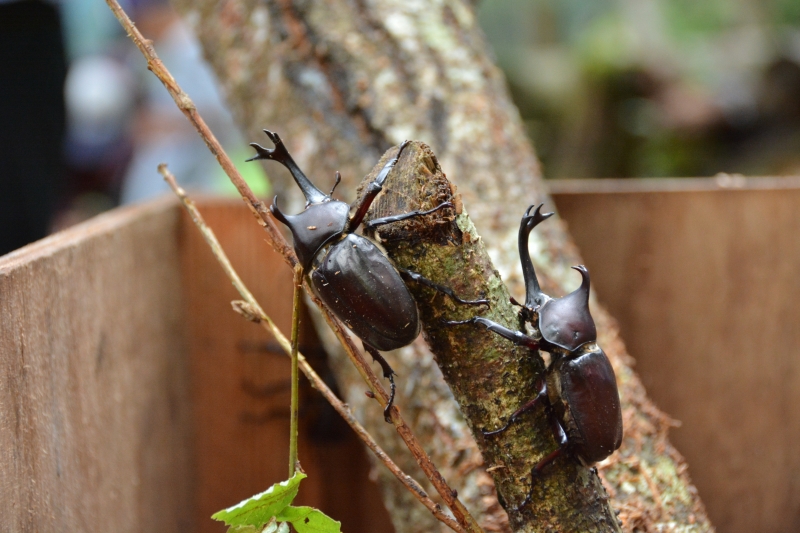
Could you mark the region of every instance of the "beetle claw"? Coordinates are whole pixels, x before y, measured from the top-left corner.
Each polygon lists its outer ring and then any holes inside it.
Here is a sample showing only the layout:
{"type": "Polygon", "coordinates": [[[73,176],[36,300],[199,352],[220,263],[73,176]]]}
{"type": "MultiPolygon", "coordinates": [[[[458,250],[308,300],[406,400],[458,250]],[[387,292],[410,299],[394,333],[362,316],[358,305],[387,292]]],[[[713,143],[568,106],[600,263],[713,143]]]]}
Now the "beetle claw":
{"type": "Polygon", "coordinates": [[[514,421],[515,423],[515,417],[511,417],[507,423],[499,429],[490,431],[482,430],[481,431],[484,437],[492,436],[497,435],[507,430],[514,421]]]}
{"type": "MultiPolygon", "coordinates": [[[[531,502],[532,496],[532,489],[526,496],[524,500],[517,506],[512,509],[515,512],[520,512],[522,508],[529,504],[531,502]]],[[[533,478],[532,481],[533,483],[533,478]]]]}
{"type": "Polygon", "coordinates": [[[457,321],[449,320],[445,320],[443,319],[439,321],[444,325],[448,326],[463,325],[476,323],[476,317],[472,317],[472,318],[464,320],[457,321]]]}
{"type": "Polygon", "coordinates": [[[393,407],[394,397],[395,399],[396,386],[393,378],[390,374],[389,378],[390,382],[390,397],[384,409],[384,418],[387,423],[392,423],[391,415],[391,411],[393,407]]]}

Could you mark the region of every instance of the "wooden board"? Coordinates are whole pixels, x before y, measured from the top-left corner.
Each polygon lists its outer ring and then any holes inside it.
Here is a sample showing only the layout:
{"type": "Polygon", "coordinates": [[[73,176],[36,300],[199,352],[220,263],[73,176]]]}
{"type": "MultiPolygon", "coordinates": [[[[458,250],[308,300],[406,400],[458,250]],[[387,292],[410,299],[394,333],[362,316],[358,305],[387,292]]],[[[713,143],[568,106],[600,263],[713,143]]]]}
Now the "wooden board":
{"type": "MultiPolygon", "coordinates": [[[[27,532],[72,531],[226,531],[209,515],[286,478],[288,468],[288,358],[279,352],[263,330],[231,312],[230,301],[237,296],[191,222],[174,200],[117,210],[0,258],[0,502],[0,531],[27,532]]],[[[370,467],[361,444],[320,396],[307,385],[302,393],[300,460],[310,478],[304,482],[297,502],[318,507],[338,519],[349,533],[392,530],[375,484],[368,479],[370,467]]],[[[291,272],[265,243],[263,234],[241,202],[216,201],[201,207],[242,276],[283,331],[290,331],[291,272]]],[[[303,350],[322,375],[326,368],[313,333],[303,332],[303,350]]]]}
{"type": "Polygon", "coordinates": [[[178,250],[174,237],[178,220],[174,203],[161,202],[115,211],[0,258],[0,530],[12,532],[84,531],[83,532],[192,531],[189,459],[189,417],[178,250]]]}
{"type": "MultiPolygon", "coordinates": [[[[191,221],[184,215],[180,233],[182,263],[184,275],[191,372],[195,454],[194,465],[197,531],[224,532],[223,525],[207,519],[212,513],[266,489],[270,485],[286,478],[288,471],[288,449],[289,361],[260,326],[248,322],[232,311],[230,301],[239,298],[191,221]]],[[[393,530],[376,485],[368,479],[369,466],[362,446],[339,417],[301,377],[302,383],[299,459],[309,478],[302,483],[298,503],[319,508],[343,523],[343,531],[368,533],[393,530]]],[[[292,271],[266,242],[263,232],[240,201],[211,200],[198,205],[244,282],[284,333],[290,332],[292,289],[292,271]]],[[[326,368],[308,318],[302,321],[301,349],[323,377],[326,368]]]]}
{"type": "MultiPolygon", "coordinates": [[[[0,259],[0,531],[225,531],[207,516],[286,477],[288,359],[276,352],[268,336],[230,311],[230,300],[237,298],[195,230],[172,201],[114,211],[0,259]]],[[[687,182],[692,190],[681,190],[676,184],[647,180],[645,193],[633,181],[601,183],[605,190],[593,191],[591,183],[561,183],[554,197],[584,255],[600,298],[616,316],[650,394],[669,414],[683,422],[672,439],[686,456],[699,489],[719,532],[767,532],[800,531],[800,453],[800,348],[800,281],[796,278],[800,261],[800,188],[790,180],[767,182],[734,181],[735,188],[719,189],[719,182],[687,182]]],[[[341,521],[348,532],[391,531],[361,446],[307,388],[303,397],[300,458],[310,477],[301,489],[300,502],[320,507],[341,521]]],[[[200,205],[246,282],[284,331],[289,331],[290,273],[265,243],[262,233],[240,202],[213,202],[200,205]]],[[[304,349],[311,359],[316,354],[313,334],[305,332],[304,349]]]]}
{"type": "Polygon", "coordinates": [[[800,531],[800,281],[800,184],[796,178],[771,180],[770,186],[756,179],[687,180],[690,190],[681,189],[679,180],[603,180],[553,183],[554,199],[582,253],[600,299],[619,322],[621,331],[652,400],[683,425],[671,432],[671,440],[688,459],[690,471],[718,531],[732,533],[800,531]]]}

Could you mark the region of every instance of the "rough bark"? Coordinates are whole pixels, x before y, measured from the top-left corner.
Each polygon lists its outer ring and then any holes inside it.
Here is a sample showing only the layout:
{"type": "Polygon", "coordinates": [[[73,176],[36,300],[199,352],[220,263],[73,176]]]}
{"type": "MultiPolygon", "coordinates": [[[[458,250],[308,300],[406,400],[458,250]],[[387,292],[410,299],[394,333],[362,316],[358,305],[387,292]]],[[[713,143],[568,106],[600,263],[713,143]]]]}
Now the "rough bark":
{"type": "MultiPolygon", "coordinates": [[[[345,178],[337,194],[348,200],[354,198],[356,184],[387,148],[407,138],[422,140],[432,147],[441,165],[454,180],[476,226],[492,260],[515,295],[523,294],[515,242],[519,218],[529,204],[547,200],[539,167],[498,69],[492,64],[470,3],[451,1],[438,2],[335,0],[328,2],[230,0],[223,2],[174,0],[196,29],[236,116],[253,140],[262,141],[261,127],[279,131],[301,167],[323,188],[338,168],[345,178]]],[[[670,422],[648,401],[610,317],[597,305],[593,306],[601,342],[612,361],[620,383],[626,438],[620,451],[598,467],[600,475],[626,531],[705,531],[712,530],[681,459],[665,438],[670,422]]],[[[476,445],[425,344],[420,341],[387,357],[400,375],[398,404],[445,475],[486,530],[502,531],[510,529],[476,445]]],[[[600,528],[600,518],[611,528],[604,505],[596,505],[585,527],[572,528],[585,508],[604,498],[591,472],[561,460],[542,487],[542,502],[511,518],[517,531],[587,531],[600,528]],[[567,508],[577,498],[580,506],[567,508]]],[[[493,469],[494,480],[512,506],[521,499],[522,482],[517,479],[554,444],[541,417],[534,414],[531,426],[522,425],[497,442],[479,439],[493,469]],[[491,461],[510,448],[512,459],[499,464],[491,461]]],[[[515,392],[479,407],[469,402],[461,406],[475,427],[494,426],[516,406],[542,362],[528,361],[504,344],[487,356],[491,370],[481,387],[482,392],[497,384],[515,392]]],[[[581,260],[560,222],[551,219],[533,234],[530,247],[546,292],[563,295],[578,283],[569,267],[581,260]]],[[[348,401],[391,454],[405,463],[390,425],[383,423],[380,409],[363,395],[364,386],[350,380],[346,364],[339,371],[348,401]]],[[[384,487],[397,531],[432,531],[440,527],[390,479],[384,487]]],[[[451,361],[443,365],[458,398],[465,397],[480,367],[459,368],[451,361]]],[[[428,322],[424,325],[434,346],[471,344],[473,333],[435,333],[428,322]]],[[[266,167],[278,192],[300,201],[285,173],[266,167]]],[[[491,310],[493,317],[513,323],[513,310],[499,305],[491,310]]],[[[493,269],[482,259],[465,272],[489,272],[493,269]]],[[[439,172],[435,157],[424,165],[433,176],[439,172]]],[[[462,218],[461,236],[475,235],[462,218]]],[[[499,283],[493,281],[494,296],[503,296],[499,283]]]]}
{"type": "MultiPolygon", "coordinates": [[[[524,500],[529,491],[531,460],[555,448],[551,432],[541,410],[501,435],[486,438],[481,429],[499,427],[512,411],[529,399],[535,379],[545,370],[542,358],[479,327],[444,325],[444,320],[461,320],[477,315],[486,316],[512,329],[521,328],[517,310],[510,303],[509,293],[492,264],[483,242],[428,147],[420,143],[413,143],[396,166],[391,180],[370,213],[375,217],[435,207],[446,200],[458,206],[448,219],[447,212],[426,219],[420,218],[381,227],[377,235],[391,258],[401,267],[416,271],[438,284],[449,287],[465,299],[489,298],[492,304],[487,308],[461,304],[419,283],[409,283],[421,313],[425,337],[483,454],[486,464],[491,465],[495,484],[508,510],[524,500]]],[[[518,531],[619,531],[616,518],[598,476],[569,458],[537,481],[534,500],[521,511],[511,513],[511,522],[518,531]]],[[[374,177],[374,171],[365,179],[364,185],[374,177]]]]}

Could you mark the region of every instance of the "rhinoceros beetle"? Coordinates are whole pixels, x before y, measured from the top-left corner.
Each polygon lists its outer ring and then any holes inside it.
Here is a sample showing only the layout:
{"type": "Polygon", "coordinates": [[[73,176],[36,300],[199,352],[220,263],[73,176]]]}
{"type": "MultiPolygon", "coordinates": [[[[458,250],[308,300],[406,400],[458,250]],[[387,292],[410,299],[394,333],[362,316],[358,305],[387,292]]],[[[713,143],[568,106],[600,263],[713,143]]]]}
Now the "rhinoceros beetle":
{"type": "MultiPolygon", "coordinates": [[[[262,159],[277,161],[288,169],[306,198],[306,209],[297,215],[286,215],[279,208],[276,196],[270,208],[273,215],[291,230],[295,252],[312,288],[320,298],[362,341],[366,351],[381,365],[384,377],[389,380],[391,389],[390,397],[383,414],[388,423],[395,394],[394,371],[379,352],[397,349],[410,344],[420,333],[420,323],[416,304],[402,278],[424,284],[464,304],[489,304],[485,299],[470,301],[461,299],[451,289],[439,285],[415,273],[395,266],[372,241],[355,233],[409,142],[402,143],[396,156],[388,161],[368,187],[350,216],[351,205],[330,197],[341,178],[337,171],[335,185],[329,194],[325,194],[312,183],[298,167],[277,133],[265,130],[275,149],[267,149],[256,143],[250,144],[258,153],[247,161],[262,159]]],[[[363,226],[370,229],[383,225],[429,214],[446,207],[454,207],[448,201],[431,209],[374,219],[363,226]]]]}
{"type": "Polygon", "coordinates": [[[622,438],[622,420],[619,396],[614,372],[606,355],[596,342],[597,338],[596,328],[588,307],[590,280],[588,270],[582,265],[573,267],[582,276],[582,284],[575,291],[561,298],[552,298],[542,292],[529,254],[528,243],[530,232],[541,222],[555,213],[541,213],[542,204],[534,208],[533,204],[527,209],[521,221],[518,237],[518,245],[526,287],[526,300],[520,311],[523,319],[532,323],[538,331],[536,339],[519,331],[514,331],[483,317],[475,317],[462,321],[448,321],[450,325],[473,323],[478,324],[518,345],[534,350],[543,349],[551,354],[552,360],[545,373],[535,386],[535,396],[511,414],[506,424],[495,431],[482,431],[485,436],[496,435],[506,430],[525,412],[540,404],[544,405],[552,430],[559,446],[536,464],[531,471],[531,490],[517,509],[528,504],[532,497],[535,479],[543,468],[565,452],[570,454],[587,466],[606,458],[619,448],[622,438]]]}

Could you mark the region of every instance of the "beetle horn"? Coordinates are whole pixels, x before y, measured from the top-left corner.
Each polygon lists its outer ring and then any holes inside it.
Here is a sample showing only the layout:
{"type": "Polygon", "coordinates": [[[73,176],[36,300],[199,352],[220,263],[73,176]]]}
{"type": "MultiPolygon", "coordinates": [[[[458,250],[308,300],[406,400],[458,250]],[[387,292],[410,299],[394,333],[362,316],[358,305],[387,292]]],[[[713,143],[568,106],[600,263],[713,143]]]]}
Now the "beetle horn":
{"type": "Polygon", "coordinates": [[[299,168],[291,156],[278,134],[267,130],[263,130],[268,137],[273,143],[275,148],[270,150],[256,143],[249,143],[256,150],[257,155],[245,161],[250,161],[264,159],[276,161],[284,165],[291,173],[295,181],[303,193],[306,199],[308,204],[324,202],[329,197],[314,185],[310,180],[299,168]]]}
{"type": "Polygon", "coordinates": [[[521,221],[518,237],[518,245],[521,262],[526,288],[526,296],[525,307],[532,309],[543,304],[546,298],[540,287],[530,256],[528,241],[530,233],[539,223],[553,215],[553,212],[547,213],[541,213],[542,203],[537,206],[531,205],[526,211],[521,221]],[[533,208],[533,214],[530,213],[533,208]]]}
{"type": "Polygon", "coordinates": [[[540,328],[544,340],[573,352],[585,343],[596,341],[597,336],[595,323],[590,313],[588,305],[590,282],[588,270],[582,265],[572,267],[582,275],[582,282],[579,288],[564,297],[548,301],[542,308],[540,312],[540,328]]]}
{"type": "Polygon", "coordinates": [[[588,302],[590,291],[590,276],[587,268],[583,265],[578,265],[571,267],[571,268],[577,271],[581,274],[582,280],[580,287],[571,294],[576,294],[576,300],[579,296],[584,304],[588,309],[588,302]]]}
{"type": "Polygon", "coordinates": [[[286,217],[278,207],[278,196],[276,195],[273,200],[273,202],[270,208],[270,212],[281,222],[285,225],[290,226],[289,222],[286,217]]]}

